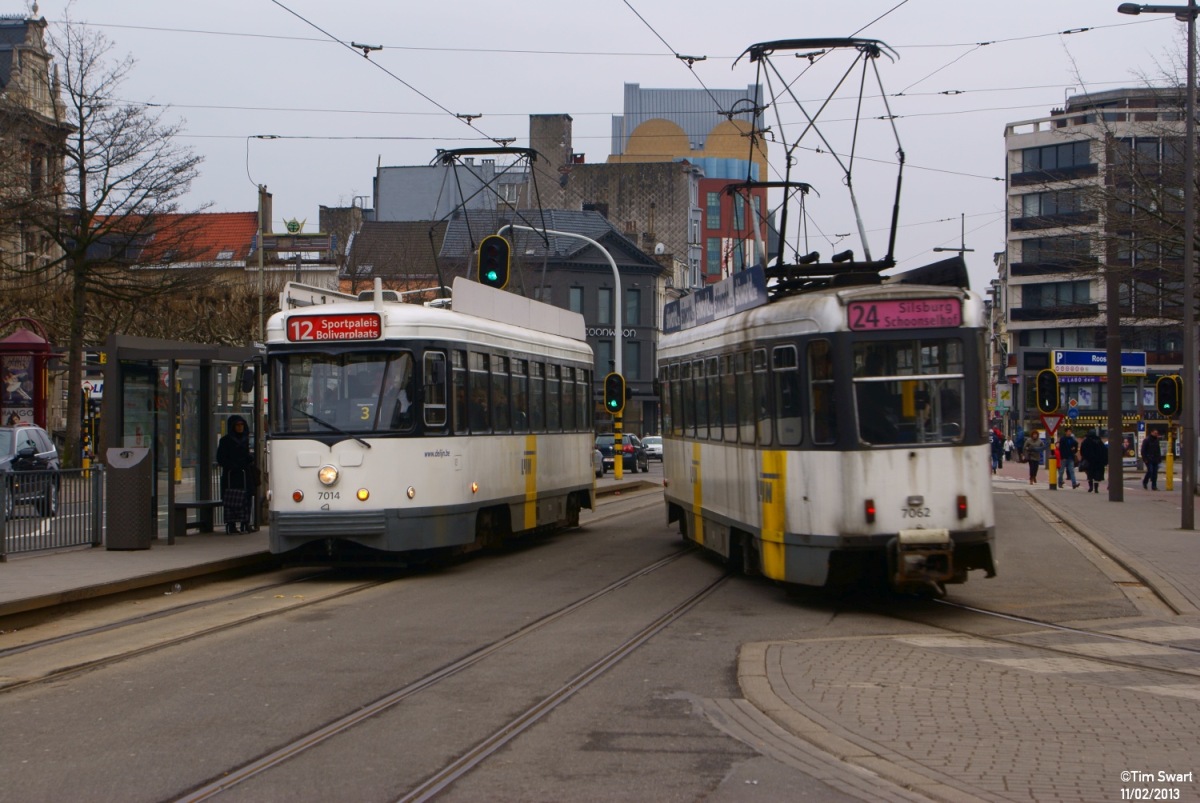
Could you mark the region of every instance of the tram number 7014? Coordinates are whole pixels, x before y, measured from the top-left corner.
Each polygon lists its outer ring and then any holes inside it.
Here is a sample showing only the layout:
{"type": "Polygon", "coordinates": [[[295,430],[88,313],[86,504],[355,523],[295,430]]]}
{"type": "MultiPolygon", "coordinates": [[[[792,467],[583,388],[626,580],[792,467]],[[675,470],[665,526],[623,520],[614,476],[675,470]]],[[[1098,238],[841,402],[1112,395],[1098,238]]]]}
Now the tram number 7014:
{"type": "Polygon", "coordinates": [[[926,518],[931,516],[931,510],[927,507],[901,507],[901,514],[902,518],[926,518]]]}

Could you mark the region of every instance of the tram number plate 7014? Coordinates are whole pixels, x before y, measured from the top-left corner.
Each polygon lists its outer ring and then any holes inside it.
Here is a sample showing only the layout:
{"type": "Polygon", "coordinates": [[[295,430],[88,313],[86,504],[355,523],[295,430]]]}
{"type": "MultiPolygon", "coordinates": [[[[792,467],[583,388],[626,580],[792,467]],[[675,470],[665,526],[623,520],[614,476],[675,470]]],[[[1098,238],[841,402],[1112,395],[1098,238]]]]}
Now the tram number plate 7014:
{"type": "Polygon", "coordinates": [[[848,326],[853,331],[875,331],[901,329],[959,327],[962,323],[961,300],[953,298],[931,298],[888,301],[855,301],[848,304],[848,326]]]}

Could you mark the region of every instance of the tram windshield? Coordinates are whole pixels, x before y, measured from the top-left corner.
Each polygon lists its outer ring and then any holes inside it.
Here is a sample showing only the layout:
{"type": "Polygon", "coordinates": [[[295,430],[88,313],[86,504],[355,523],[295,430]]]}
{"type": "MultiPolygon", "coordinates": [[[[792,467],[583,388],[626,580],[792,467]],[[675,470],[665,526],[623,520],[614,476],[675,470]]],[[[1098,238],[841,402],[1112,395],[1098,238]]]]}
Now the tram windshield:
{"type": "Polygon", "coordinates": [[[336,353],[294,353],[276,354],[272,361],[272,432],[278,434],[328,432],[354,433],[375,432],[411,433],[417,426],[416,392],[413,354],[407,351],[336,353]]]}
{"type": "Polygon", "coordinates": [[[875,445],[961,442],[964,430],[964,401],[965,383],[963,342],[956,338],[921,338],[917,339],[860,342],[855,344],[853,354],[853,377],[860,440],[875,445]]]}

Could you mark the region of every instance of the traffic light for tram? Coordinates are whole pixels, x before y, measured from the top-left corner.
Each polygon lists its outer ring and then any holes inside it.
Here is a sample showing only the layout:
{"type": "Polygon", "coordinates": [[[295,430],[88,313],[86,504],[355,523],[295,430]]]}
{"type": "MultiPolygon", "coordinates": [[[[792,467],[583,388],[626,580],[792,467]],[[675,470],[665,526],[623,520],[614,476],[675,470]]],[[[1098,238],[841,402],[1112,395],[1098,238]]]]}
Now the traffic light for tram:
{"type": "Polygon", "coordinates": [[[615,415],[622,412],[626,399],[626,388],[625,381],[622,375],[618,373],[609,373],[604,378],[603,384],[604,394],[604,406],[607,412],[615,415]]]}
{"type": "Polygon", "coordinates": [[[1156,384],[1156,405],[1160,414],[1168,419],[1179,415],[1182,398],[1182,385],[1181,378],[1176,375],[1158,377],[1156,384]]]}
{"type": "Polygon", "coordinates": [[[1036,405],[1040,413],[1049,414],[1055,413],[1059,409],[1060,403],[1059,383],[1057,375],[1053,370],[1045,369],[1038,372],[1035,382],[1036,405]]]}
{"type": "Polygon", "coordinates": [[[489,235],[480,242],[478,253],[478,282],[497,289],[504,289],[509,281],[511,258],[511,245],[507,239],[498,235],[489,235]]]}

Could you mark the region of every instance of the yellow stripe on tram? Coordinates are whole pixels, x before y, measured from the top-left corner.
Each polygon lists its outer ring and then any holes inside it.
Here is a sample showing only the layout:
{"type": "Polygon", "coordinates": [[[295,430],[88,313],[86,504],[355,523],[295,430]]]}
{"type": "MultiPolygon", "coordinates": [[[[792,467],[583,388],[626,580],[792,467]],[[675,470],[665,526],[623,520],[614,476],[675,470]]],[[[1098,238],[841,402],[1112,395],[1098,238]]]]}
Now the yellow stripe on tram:
{"type": "Polygon", "coordinates": [[[702,513],[702,506],[703,502],[702,493],[701,448],[699,442],[693,442],[691,465],[693,496],[693,523],[691,537],[696,543],[703,545],[704,541],[704,535],[702,513]]]}
{"type": "Polygon", "coordinates": [[[762,465],[759,480],[759,492],[761,511],[761,550],[763,575],[771,579],[782,580],[786,579],[785,562],[784,535],[786,528],[786,451],[762,451],[762,465]]]}
{"type": "Polygon", "coordinates": [[[524,529],[528,530],[537,526],[537,436],[533,434],[525,435],[525,444],[522,462],[522,471],[525,476],[524,529]]]}

